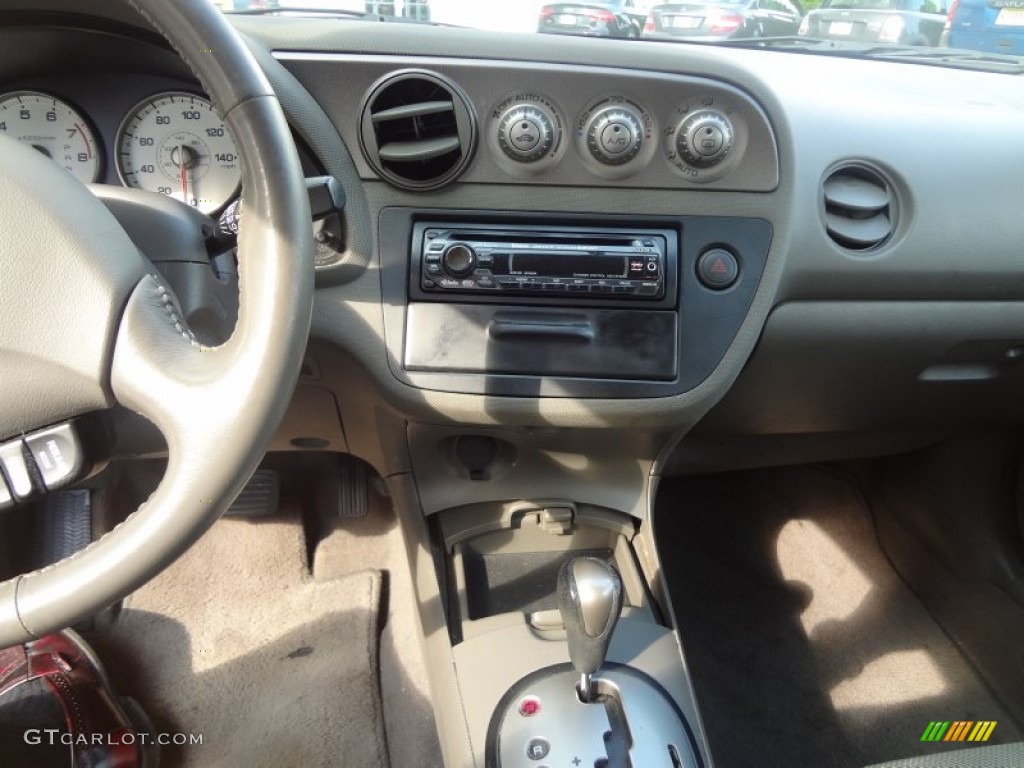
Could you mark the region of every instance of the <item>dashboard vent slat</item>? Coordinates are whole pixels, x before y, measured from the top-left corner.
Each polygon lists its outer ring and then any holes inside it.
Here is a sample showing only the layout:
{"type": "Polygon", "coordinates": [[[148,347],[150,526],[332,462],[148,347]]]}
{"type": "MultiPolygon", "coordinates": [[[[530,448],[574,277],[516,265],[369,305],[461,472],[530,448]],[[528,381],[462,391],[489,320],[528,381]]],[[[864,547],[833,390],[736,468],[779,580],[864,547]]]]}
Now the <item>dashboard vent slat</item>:
{"type": "Polygon", "coordinates": [[[393,142],[380,146],[378,150],[378,155],[383,162],[407,162],[427,160],[438,157],[460,149],[460,142],[457,136],[451,136],[417,141],[393,142]]]}
{"type": "Polygon", "coordinates": [[[456,179],[470,162],[476,143],[476,120],[469,102],[456,85],[440,75],[420,70],[405,70],[386,76],[373,87],[364,102],[360,127],[360,142],[367,161],[381,177],[400,188],[421,191],[436,189],[456,179]]]}
{"type": "Polygon", "coordinates": [[[831,213],[826,213],[828,231],[839,244],[849,248],[863,249],[873,247],[887,238],[892,230],[888,216],[883,213],[864,219],[847,218],[831,213]]]}
{"type": "Polygon", "coordinates": [[[879,172],[861,165],[847,165],[834,170],[825,180],[822,191],[825,209],[825,221],[827,233],[836,244],[847,250],[863,252],[880,247],[891,237],[894,230],[895,203],[891,186],[879,172]]]}
{"type": "Polygon", "coordinates": [[[399,106],[372,114],[372,122],[378,123],[396,119],[411,118],[422,115],[435,114],[454,111],[452,101],[431,101],[417,104],[399,106]]]}

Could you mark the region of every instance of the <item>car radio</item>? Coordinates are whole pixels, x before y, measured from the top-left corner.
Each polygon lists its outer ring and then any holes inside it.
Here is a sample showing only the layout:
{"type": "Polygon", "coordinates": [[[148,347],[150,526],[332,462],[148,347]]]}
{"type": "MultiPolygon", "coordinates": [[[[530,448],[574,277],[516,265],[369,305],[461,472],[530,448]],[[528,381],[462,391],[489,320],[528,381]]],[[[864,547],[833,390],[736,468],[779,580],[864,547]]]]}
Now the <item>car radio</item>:
{"type": "Polygon", "coordinates": [[[587,227],[469,226],[419,222],[414,228],[414,275],[418,271],[418,288],[426,294],[454,294],[544,297],[550,299],[561,297],[593,300],[620,299],[656,301],[666,298],[666,282],[671,276],[669,253],[677,238],[672,230],[600,230],[587,227]]]}

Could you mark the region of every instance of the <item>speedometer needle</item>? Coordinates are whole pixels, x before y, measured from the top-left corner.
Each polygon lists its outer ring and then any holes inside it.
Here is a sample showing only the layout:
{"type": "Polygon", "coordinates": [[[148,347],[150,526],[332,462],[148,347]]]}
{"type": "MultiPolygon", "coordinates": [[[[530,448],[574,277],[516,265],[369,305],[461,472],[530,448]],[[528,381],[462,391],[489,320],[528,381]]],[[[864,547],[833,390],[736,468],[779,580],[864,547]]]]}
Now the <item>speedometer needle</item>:
{"type": "Polygon", "coordinates": [[[178,157],[180,172],[180,179],[182,190],[182,198],[184,203],[188,204],[188,190],[187,173],[185,155],[185,150],[183,145],[179,145],[178,150],[178,157]]]}

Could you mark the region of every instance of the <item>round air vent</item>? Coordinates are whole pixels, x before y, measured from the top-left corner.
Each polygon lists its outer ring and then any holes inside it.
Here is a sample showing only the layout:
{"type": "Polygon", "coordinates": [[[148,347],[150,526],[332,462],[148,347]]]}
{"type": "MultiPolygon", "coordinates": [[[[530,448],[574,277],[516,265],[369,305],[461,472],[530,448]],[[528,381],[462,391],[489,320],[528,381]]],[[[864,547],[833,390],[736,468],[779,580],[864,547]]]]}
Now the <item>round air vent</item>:
{"type": "Polygon", "coordinates": [[[827,231],[832,240],[845,249],[856,251],[867,251],[878,247],[887,241],[894,230],[895,203],[891,187],[878,172],[863,166],[843,166],[829,174],[823,185],[826,225],[827,231]]]}
{"type": "Polygon", "coordinates": [[[362,110],[360,140],[365,157],[379,175],[399,187],[419,191],[435,189],[454,180],[470,161],[475,146],[476,130],[474,114],[467,99],[455,84],[437,74],[415,70],[406,70],[386,76],[370,90],[362,110]]]}

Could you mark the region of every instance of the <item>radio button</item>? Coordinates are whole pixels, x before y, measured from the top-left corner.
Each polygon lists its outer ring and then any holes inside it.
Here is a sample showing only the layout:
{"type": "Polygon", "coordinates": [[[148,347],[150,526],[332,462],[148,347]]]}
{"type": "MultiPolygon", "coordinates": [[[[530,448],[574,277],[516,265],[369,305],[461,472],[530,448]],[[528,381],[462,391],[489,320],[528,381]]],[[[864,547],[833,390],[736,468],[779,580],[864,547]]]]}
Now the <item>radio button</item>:
{"type": "Polygon", "coordinates": [[[658,293],[660,285],[658,282],[642,282],[636,292],[642,295],[655,295],[658,293]]]}
{"type": "Polygon", "coordinates": [[[432,289],[436,287],[436,283],[432,280],[428,279],[424,279],[422,282],[422,287],[425,289],[432,289]]]}
{"type": "Polygon", "coordinates": [[[562,283],[549,283],[544,285],[544,290],[549,291],[566,291],[566,285],[562,283]]]}
{"type": "Polygon", "coordinates": [[[428,274],[433,275],[438,275],[442,273],[441,265],[436,263],[432,263],[427,265],[426,270],[428,274]]]}
{"type": "Polygon", "coordinates": [[[476,265],[476,252],[470,247],[462,243],[456,243],[448,247],[441,256],[445,272],[454,277],[463,277],[471,273],[476,265]]]}
{"type": "Polygon", "coordinates": [[[617,294],[624,294],[632,292],[632,288],[627,286],[613,286],[613,292],[617,294]]]}
{"type": "Polygon", "coordinates": [[[589,292],[590,286],[586,285],[572,284],[567,287],[569,292],[589,292]]]}
{"type": "Polygon", "coordinates": [[[478,275],[476,278],[476,283],[478,288],[492,289],[496,287],[495,281],[488,275],[478,275]]]}
{"type": "Polygon", "coordinates": [[[488,267],[493,266],[494,262],[492,254],[488,253],[477,253],[477,262],[479,266],[484,267],[488,267]]]}
{"type": "Polygon", "coordinates": [[[428,249],[429,251],[438,252],[443,250],[446,245],[444,241],[435,240],[429,244],[428,249]]]}

